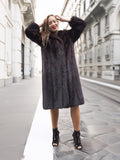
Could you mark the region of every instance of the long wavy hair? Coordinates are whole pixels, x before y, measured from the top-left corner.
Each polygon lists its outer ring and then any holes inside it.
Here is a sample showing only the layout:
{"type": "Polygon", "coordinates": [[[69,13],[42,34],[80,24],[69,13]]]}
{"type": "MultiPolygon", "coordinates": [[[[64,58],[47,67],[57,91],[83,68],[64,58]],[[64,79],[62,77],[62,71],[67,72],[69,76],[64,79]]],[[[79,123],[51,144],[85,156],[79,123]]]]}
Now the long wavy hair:
{"type": "Polygon", "coordinates": [[[48,20],[50,16],[54,16],[56,18],[53,14],[49,14],[51,15],[48,15],[44,22],[43,27],[42,25],[41,29],[40,33],[41,31],[42,43],[45,48],[46,47],[48,43],[51,31],[49,29],[48,20]]]}

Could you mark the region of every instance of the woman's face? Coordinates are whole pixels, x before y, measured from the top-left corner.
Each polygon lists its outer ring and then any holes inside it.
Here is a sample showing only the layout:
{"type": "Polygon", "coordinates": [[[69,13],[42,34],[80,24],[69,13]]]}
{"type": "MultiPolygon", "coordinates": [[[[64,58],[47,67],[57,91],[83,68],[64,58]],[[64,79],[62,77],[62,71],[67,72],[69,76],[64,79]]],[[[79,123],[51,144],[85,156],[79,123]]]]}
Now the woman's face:
{"type": "Polygon", "coordinates": [[[53,16],[50,16],[48,19],[48,26],[50,31],[54,32],[58,30],[58,23],[57,19],[53,16]]]}

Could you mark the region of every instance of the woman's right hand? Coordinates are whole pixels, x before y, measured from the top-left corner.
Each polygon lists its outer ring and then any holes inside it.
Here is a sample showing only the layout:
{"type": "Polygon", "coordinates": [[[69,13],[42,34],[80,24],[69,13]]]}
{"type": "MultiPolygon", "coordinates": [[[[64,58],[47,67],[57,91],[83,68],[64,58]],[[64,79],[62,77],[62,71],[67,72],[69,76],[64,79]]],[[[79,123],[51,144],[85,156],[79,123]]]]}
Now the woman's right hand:
{"type": "Polygon", "coordinates": [[[71,20],[65,19],[62,17],[58,15],[55,15],[56,19],[62,22],[69,22],[71,20]]]}

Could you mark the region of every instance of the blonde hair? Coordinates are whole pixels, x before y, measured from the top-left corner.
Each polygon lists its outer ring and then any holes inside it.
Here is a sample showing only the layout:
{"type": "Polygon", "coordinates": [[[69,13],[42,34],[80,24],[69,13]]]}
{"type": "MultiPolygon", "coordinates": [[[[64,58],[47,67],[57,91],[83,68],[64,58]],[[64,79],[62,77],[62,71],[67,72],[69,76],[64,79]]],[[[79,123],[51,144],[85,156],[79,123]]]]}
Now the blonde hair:
{"type": "Polygon", "coordinates": [[[50,16],[54,16],[56,18],[53,14],[49,14],[51,15],[48,15],[44,22],[43,26],[41,28],[41,32],[42,42],[43,46],[45,46],[46,47],[49,40],[50,35],[51,31],[49,29],[48,20],[50,16]]]}

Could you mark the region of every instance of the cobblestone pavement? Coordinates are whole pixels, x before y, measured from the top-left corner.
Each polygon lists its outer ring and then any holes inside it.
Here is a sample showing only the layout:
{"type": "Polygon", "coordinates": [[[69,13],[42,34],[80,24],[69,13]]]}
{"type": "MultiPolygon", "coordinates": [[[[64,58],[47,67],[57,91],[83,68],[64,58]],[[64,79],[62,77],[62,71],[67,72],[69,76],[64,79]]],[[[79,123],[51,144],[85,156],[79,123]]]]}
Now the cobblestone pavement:
{"type": "MultiPolygon", "coordinates": [[[[59,119],[60,141],[60,145],[56,148],[54,148],[54,160],[107,160],[120,160],[120,109],[118,101],[116,102],[109,98],[104,96],[104,94],[98,94],[92,90],[89,89],[85,87],[86,84],[87,87],[87,82],[84,86],[83,89],[84,94],[85,98],[85,104],[80,106],[81,116],[81,138],[83,146],[83,147],[82,151],[79,151],[74,148],[72,136],[73,128],[69,109],[61,109],[60,112],[59,119]]],[[[113,92],[108,94],[114,94],[114,89],[113,92]]],[[[101,89],[101,86],[98,87],[101,89]]],[[[106,90],[107,92],[107,87],[106,90]]]]}

